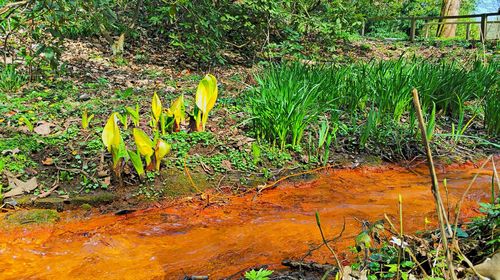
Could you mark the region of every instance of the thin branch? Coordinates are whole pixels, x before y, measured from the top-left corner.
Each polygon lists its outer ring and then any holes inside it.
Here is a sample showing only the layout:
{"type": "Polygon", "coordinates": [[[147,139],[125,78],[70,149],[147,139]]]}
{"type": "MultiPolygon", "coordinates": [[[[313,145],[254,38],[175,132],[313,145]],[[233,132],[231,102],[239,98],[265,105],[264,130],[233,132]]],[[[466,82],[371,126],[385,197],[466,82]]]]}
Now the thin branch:
{"type": "Polygon", "coordinates": [[[342,278],[343,272],[343,268],[341,263],[337,255],[333,249],[331,248],[326,239],[323,232],[320,221],[319,213],[317,211],[315,214],[316,218],[316,222],[320,232],[322,239],[323,242],[330,252],[331,252],[335,259],[337,263],[338,268],[340,273],[340,278],[342,278]]]}

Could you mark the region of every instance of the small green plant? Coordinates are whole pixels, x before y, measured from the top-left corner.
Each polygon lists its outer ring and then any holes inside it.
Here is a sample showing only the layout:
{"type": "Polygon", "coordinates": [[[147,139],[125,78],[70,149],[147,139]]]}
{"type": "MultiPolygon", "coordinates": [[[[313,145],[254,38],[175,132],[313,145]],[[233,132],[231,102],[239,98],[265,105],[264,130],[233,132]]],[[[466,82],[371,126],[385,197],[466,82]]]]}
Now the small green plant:
{"type": "Polygon", "coordinates": [[[27,118],[29,117],[23,116],[20,119],[19,117],[19,122],[24,123],[30,132],[33,132],[34,130],[34,126],[32,122],[27,118]]]}
{"type": "Polygon", "coordinates": [[[452,124],[451,132],[451,136],[455,144],[458,144],[461,138],[464,134],[467,129],[469,128],[472,123],[472,122],[476,116],[471,117],[468,122],[464,124],[464,114],[465,116],[464,110],[463,110],[461,105],[458,107],[460,107],[459,116],[457,126],[453,123],[452,124]]]}
{"type": "Polygon", "coordinates": [[[87,112],[87,110],[84,110],[82,114],[81,124],[82,128],[83,129],[87,129],[89,127],[90,123],[94,117],[94,114],[93,114],[89,116],[87,112]]]}
{"type": "Polygon", "coordinates": [[[323,165],[326,166],[328,162],[330,151],[330,147],[333,135],[337,132],[336,131],[337,127],[331,130],[331,129],[327,120],[326,119],[320,124],[320,128],[318,132],[318,155],[320,149],[323,148],[323,152],[322,157],[323,165]]]}
{"type": "Polygon", "coordinates": [[[262,269],[256,270],[251,270],[246,272],[245,275],[245,279],[250,280],[269,280],[269,276],[272,275],[273,272],[274,271],[261,268],[262,269]]]}
{"type": "Polygon", "coordinates": [[[135,108],[136,109],[134,109],[130,107],[126,107],[125,109],[135,127],[138,127],[139,125],[140,118],[139,113],[139,106],[137,103],[135,108]]]}

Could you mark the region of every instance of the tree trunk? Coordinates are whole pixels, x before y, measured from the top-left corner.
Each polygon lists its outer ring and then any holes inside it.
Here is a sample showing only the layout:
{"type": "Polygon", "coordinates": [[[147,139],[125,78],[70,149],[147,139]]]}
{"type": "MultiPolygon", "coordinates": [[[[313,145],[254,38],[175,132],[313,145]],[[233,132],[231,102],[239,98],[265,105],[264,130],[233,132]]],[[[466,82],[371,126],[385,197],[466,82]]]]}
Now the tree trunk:
{"type": "MultiPolygon", "coordinates": [[[[461,0],[443,0],[441,11],[441,16],[454,16],[459,15],[461,0]]],[[[455,35],[457,24],[445,24],[443,25],[438,25],[437,34],[438,37],[443,37],[445,38],[454,37],[455,35]]],[[[444,19],[439,22],[456,22],[458,19],[444,19]]]]}

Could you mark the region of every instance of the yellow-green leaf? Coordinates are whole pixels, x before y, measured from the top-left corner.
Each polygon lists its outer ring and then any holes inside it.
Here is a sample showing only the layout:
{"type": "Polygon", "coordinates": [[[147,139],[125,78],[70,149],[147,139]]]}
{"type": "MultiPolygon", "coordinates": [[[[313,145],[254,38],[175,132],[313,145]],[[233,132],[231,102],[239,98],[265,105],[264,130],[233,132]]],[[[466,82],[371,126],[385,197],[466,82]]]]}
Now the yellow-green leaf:
{"type": "Polygon", "coordinates": [[[83,114],[82,112],[82,117],[81,124],[83,129],[87,129],[88,128],[90,123],[94,116],[93,114],[89,116],[88,115],[87,110],[84,110],[83,114]]]}
{"type": "Polygon", "coordinates": [[[138,149],[139,153],[147,158],[151,157],[153,154],[153,143],[149,137],[145,132],[140,129],[134,127],[133,132],[134,140],[138,149]]]}
{"type": "Polygon", "coordinates": [[[105,126],[102,133],[102,140],[108,151],[111,151],[113,148],[116,149],[119,147],[120,143],[120,132],[117,124],[118,118],[118,113],[114,112],[116,113],[112,113],[110,117],[109,117],[105,126]]]}
{"type": "Polygon", "coordinates": [[[208,114],[209,111],[214,107],[218,92],[217,81],[215,77],[211,74],[207,74],[200,82],[197,89],[196,98],[196,104],[204,114],[208,114]]]}
{"type": "Polygon", "coordinates": [[[156,169],[159,172],[161,160],[169,153],[171,148],[170,144],[169,144],[164,141],[160,139],[159,139],[155,148],[156,169]]]}
{"type": "Polygon", "coordinates": [[[177,132],[180,128],[180,124],[184,122],[185,118],[185,113],[184,96],[182,95],[176,99],[172,104],[170,109],[168,110],[173,114],[175,121],[175,123],[177,127],[177,132]]]}
{"type": "MultiPolygon", "coordinates": [[[[202,126],[202,130],[204,130],[206,123],[208,119],[208,114],[214,106],[217,98],[218,93],[217,82],[216,78],[212,74],[207,74],[199,84],[197,89],[196,96],[196,105],[202,113],[202,117],[201,122],[202,126]]],[[[197,122],[200,121],[198,117],[197,122]]]]}
{"type": "Polygon", "coordinates": [[[159,97],[155,92],[152,99],[152,110],[153,118],[154,118],[156,122],[158,122],[160,118],[162,110],[162,106],[161,101],[159,97]]]}

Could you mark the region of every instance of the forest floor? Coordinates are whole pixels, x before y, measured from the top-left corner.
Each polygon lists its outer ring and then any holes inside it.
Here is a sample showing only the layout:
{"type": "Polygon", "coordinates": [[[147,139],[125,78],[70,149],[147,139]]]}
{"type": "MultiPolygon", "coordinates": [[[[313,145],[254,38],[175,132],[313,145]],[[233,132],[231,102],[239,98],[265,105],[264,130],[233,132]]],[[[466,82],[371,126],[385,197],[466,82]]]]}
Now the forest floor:
{"type": "MultiPolygon", "coordinates": [[[[300,151],[282,150],[269,144],[261,144],[262,160],[257,163],[252,160],[251,149],[256,137],[250,132],[244,94],[255,84],[254,75],[265,65],[261,62],[235,59],[228,65],[201,70],[194,64],[180,60],[178,55],[170,50],[159,48],[154,42],[127,51],[121,59],[113,59],[109,50],[97,41],[67,41],[63,57],[64,69],[59,76],[54,75],[39,82],[27,84],[14,94],[0,93],[0,102],[5,105],[0,108],[0,168],[4,174],[0,182],[5,188],[16,185],[26,189],[26,195],[6,198],[3,205],[63,209],[82,207],[98,207],[103,212],[142,207],[160,199],[200,193],[209,188],[223,193],[238,193],[278,179],[286,175],[319,167],[318,162],[312,162],[300,151]],[[197,133],[179,132],[168,136],[173,149],[166,161],[166,166],[159,176],[150,176],[142,183],[127,170],[122,182],[113,178],[109,166],[110,157],[105,153],[101,139],[102,128],[111,111],[121,111],[127,106],[134,107],[137,103],[143,112],[149,112],[152,94],[157,91],[166,105],[183,93],[186,101],[192,107],[197,84],[207,72],[214,74],[219,82],[219,98],[207,125],[207,132],[197,133]],[[82,129],[80,124],[83,110],[95,115],[88,129],[82,129]]],[[[361,40],[352,42],[339,41],[335,52],[324,56],[321,61],[301,59],[304,63],[330,63],[339,64],[376,59],[396,59],[400,57],[419,57],[432,60],[474,61],[484,52],[472,44],[464,45],[454,42],[432,42],[412,44],[404,42],[383,40],[361,40]]],[[[353,167],[363,164],[378,164],[389,161],[410,165],[424,161],[422,150],[417,145],[410,145],[404,153],[397,152],[389,145],[360,150],[352,140],[338,139],[328,163],[328,167],[353,167]]],[[[435,146],[436,157],[444,164],[478,159],[499,151],[465,141],[458,145],[447,145],[445,141],[435,146]]],[[[487,56],[495,55],[496,50],[486,49],[487,56]]],[[[299,60],[293,57],[285,57],[281,60],[299,60]]]]}

